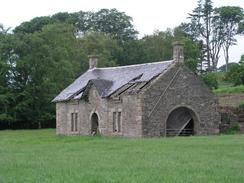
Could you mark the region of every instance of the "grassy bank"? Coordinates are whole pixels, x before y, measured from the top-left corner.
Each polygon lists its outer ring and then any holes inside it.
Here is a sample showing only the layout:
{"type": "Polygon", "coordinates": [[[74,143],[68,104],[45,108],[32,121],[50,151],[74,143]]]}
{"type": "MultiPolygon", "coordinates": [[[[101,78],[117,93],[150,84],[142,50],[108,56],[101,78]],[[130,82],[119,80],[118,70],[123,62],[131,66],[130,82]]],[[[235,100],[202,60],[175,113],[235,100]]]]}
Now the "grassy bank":
{"type": "Polygon", "coordinates": [[[221,86],[217,89],[213,90],[214,93],[218,95],[221,94],[227,94],[240,93],[244,93],[244,85],[232,86],[225,85],[221,86]]]}
{"type": "Polygon", "coordinates": [[[108,137],[70,137],[56,136],[54,130],[21,130],[19,131],[0,131],[0,182],[8,183],[9,182],[39,182],[43,183],[48,182],[56,183],[65,182],[138,182],[195,182],[244,182],[244,135],[238,135],[199,137],[164,138],[142,139],[135,139],[108,137]]]}

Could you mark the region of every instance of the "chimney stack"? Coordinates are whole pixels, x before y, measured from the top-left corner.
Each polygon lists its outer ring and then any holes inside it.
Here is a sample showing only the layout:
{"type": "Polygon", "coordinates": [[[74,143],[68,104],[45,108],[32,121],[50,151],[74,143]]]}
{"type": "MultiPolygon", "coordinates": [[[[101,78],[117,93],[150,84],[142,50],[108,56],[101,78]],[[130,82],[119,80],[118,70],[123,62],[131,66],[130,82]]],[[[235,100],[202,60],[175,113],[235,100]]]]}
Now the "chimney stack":
{"type": "Polygon", "coordinates": [[[97,67],[98,60],[97,55],[90,55],[88,56],[89,60],[89,69],[92,69],[97,67]]]}
{"type": "Polygon", "coordinates": [[[184,61],[184,44],[181,42],[177,41],[173,43],[173,58],[175,62],[183,63],[184,61]]]}

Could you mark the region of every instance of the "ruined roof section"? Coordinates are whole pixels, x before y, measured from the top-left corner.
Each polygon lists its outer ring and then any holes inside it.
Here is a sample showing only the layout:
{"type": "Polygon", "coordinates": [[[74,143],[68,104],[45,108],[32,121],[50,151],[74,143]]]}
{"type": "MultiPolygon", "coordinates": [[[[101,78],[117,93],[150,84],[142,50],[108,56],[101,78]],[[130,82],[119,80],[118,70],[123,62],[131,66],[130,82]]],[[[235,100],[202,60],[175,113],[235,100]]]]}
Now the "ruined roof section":
{"type": "Polygon", "coordinates": [[[134,65],[126,66],[113,67],[103,68],[96,68],[89,70],[83,74],[78,78],[70,85],[66,88],[57,96],[53,100],[53,102],[57,102],[66,101],[72,99],[76,99],[80,98],[82,94],[89,82],[89,81],[93,83],[97,89],[101,97],[107,97],[109,96],[123,86],[129,83],[134,83],[147,82],[151,80],[168,69],[170,65],[174,62],[172,61],[164,61],[151,63],[134,65]]]}

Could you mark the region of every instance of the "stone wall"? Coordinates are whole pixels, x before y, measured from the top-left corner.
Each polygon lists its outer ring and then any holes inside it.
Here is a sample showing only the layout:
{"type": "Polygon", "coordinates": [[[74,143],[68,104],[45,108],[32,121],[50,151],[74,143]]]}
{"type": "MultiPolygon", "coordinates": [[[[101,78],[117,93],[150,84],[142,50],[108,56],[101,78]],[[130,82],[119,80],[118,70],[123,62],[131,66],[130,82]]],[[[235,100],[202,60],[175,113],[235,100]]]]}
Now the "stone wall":
{"type": "Polygon", "coordinates": [[[123,103],[122,107],[123,121],[123,134],[124,136],[135,137],[141,137],[142,135],[142,116],[141,99],[137,96],[139,95],[126,95],[122,97],[123,103]]]}
{"type": "Polygon", "coordinates": [[[67,106],[65,102],[58,102],[60,103],[56,103],[56,133],[59,134],[66,134],[67,130],[67,120],[66,115],[67,117],[66,112],[67,112],[66,107],[67,106]]]}
{"type": "Polygon", "coordinates": [[[149,87],[146,88],[142,96],[143,102],[142,108],[143,130],[143,136],[165,136],[166,132],[166,122],[169,115],[173,110],[179,107],[185,107],[194,112],[196,116],[194,120],[194,134],[199,135],[215,134],[219,133],[219,126],[220,118],[219,114],[217,110],[217,101],[215,97],[209,89],[186,67],[179,65],[173,67],[167,72],[152,82],[149,87]]]}
{"type": "Polygon", "coordinates": [[[193,114],[194,112],[194,133],[197,135],[218,134],[220,118],[217,108],[217,100],[210,90],[187,68],[179,64],[168,69],[168,71],[162,74],[144,87],[139,94],[131,94],[125,93],[119,96],[106,99],[100,97],[95,87],[92,85],[89,90],[88,95],[88,100],[80,100],[58,103],[56,104],[57,126],[57,134],[70,135],[91,135],[91,117],[94,112],[98,115],[99,125],[99,130],[102,135],[118,135],[132,137],[140,137],[165,136],[166,132],[166,122],[169,115],[173,110],[179,107],[186,107],[193,114]],[[121,112],[121,132],[113,132],[113,112],[121,112]],[[71,132],[71,112],[78,112],[78,132],[71,132]]]}
{"type": "Polygon", "coordinates": [[[76,100],[67,102],[57,103],[56,106],[57,133],[61,135],[91,135],[91,117],[94,112],[98,115],[99,125],[99,132],[103,135],[116,135],[132,137],[138,137],[142,136],[141,123],[141,110],[140,99],[138,99],[137,95],[129,95],[121,96],[121,98],[114,98],[104,99],[100,97],[95,87],[93,86],[89,89],[88,97],[88,101],[82,100],[76,100]],[[113,112],[121,112],[121,132],[113,132],[113,112]],[[78,132],[71,132],[71,113],[76,112],[78,113],[78,132]]]}

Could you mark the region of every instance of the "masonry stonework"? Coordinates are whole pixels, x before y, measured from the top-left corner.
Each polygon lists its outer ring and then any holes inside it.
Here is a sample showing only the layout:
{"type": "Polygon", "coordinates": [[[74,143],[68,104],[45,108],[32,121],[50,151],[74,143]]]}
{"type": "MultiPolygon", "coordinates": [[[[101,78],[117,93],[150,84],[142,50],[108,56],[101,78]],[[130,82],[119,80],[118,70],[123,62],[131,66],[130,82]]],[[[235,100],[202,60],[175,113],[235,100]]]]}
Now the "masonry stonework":
{"type": "Polygon", "coordinates": [[[91,116],[94,112],[98,115],[99,123],[99,130],[102,135],[118,135],[132,137],[143,137],[166,136],[166,125],[169,114],[175,109],[182,107],[186,107],[195,114],[194,127],[194,135],[199,135],[218,134],[220,117],[217,111],[217,102],[216,98],[208,88],[191,72],[185,66],[179,65],[170,67],[168,71],[151,82],[138,93],[136,94],[126,94],[122,95],[118,98],[101,98],[94,86],[90,87],[88,101],[82,100],[76,100],[65,102],[60,102],[56,104],[57,126],[57,134],[68,135],[91,135],[91,116]],[[113,112],[121,112],[121,132],[113,132],[113,112]],[[71,118],[70,116],[72,112],[78,112],[78,132],[71,132],[71,118]]]}
{"type": "Polygon", "coordinates": [[[159,137],[185,135],[211,135],[219,133],[220,116],[217,110],[218,101],[214,95],[202,81],[184,65],[184,58],[182,44],[177,43],[174,48],[174,60],[128,66],[105,68],[96,68],[97,60],[94,56],[90,59],[90,69],[78,78],[69,86],[60,93],[52,102],[56,102],[56,133],[60,135],[93,135],[98,134],[110,136],[143,137],[159,137]],[[77,130],[73,129],[74,116],[75,112],[75,122],[77,122],[77,130]]]}
{"type": "Polygon", "coordinates": [[[195,135],[219,134],[219,128],[220,116],[217,110],[217,100],[213,93],[206,87],[204,83],[197,78],[189,69],[184,66],[176,66],[170,70],[167,74],[159,78],[151,84],[143,94],[142,118],[143,120],[143,136],[166,136],[166,125],[167,119],[169,115],[173,110],[178,108],[183,107],[187,108],[193,112],[196,116],[194,127],[195,135]]]}

